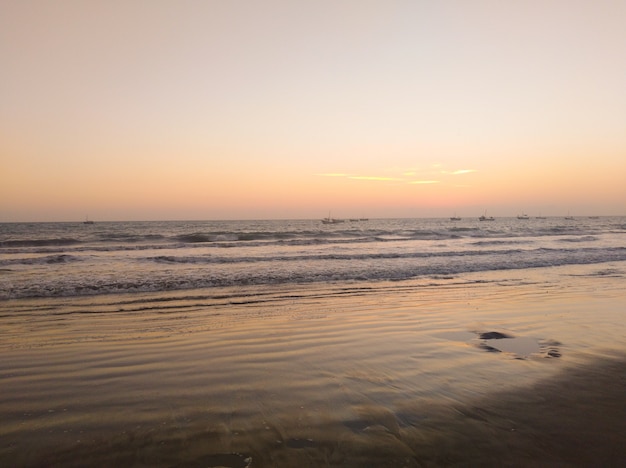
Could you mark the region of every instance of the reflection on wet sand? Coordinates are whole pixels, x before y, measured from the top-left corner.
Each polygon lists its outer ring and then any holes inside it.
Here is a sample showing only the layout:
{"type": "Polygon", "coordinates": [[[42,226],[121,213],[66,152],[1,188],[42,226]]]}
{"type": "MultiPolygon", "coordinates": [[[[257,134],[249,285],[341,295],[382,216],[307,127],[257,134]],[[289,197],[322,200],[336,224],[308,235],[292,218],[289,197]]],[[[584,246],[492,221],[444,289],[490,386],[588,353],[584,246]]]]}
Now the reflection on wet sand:
{"type": "MultiPolygon", "coordinates": [[[[559,466],[623,466],[626,454],[622,440],[626,430],[626,357],[623,316],[623,278],[558,275],[566,269],[532,273],[537,281],[511,281],[501,273],[489,273],[496,281],[475,284],[470,288],[384,283],[367,290],[305,289],[294,299],[280,291],[271,302],[246,299],[241,305],[211,300],[202,292],[192,299],[158,295],[130,296],[142,306],[140,310],[119,310],[88,299],[0,302],[2,331],[0,370],[0,466],[40,467],[129,466],[171,467],[220,466],[234,468],[283,467],[559,466]]],[[[117,304],[129,297],[105,298],[117,304]]],[[[592,265],[577,272],[594,272],[592,265]]]]}
{"type": "MultiPolygon", "coordinates": [[[[393,412],[375,403],[353,407],[355,418],[343,419],[328,414],[319,418],[304,411],[287,419],[258,420],[252,415],[232,413],[230,427],[212,423],[210,419],[189,422],[175,426],[145,429],[138,427],[114,438],[77,444],[67,451],[51,454],[44,463],[51,466],[220,466],[236,468],[284,466],[409,467],[436,466],[623,466],[626,456],[623,436],[626,432],[626,356],[618,356],[564,371],[557,376],[517,390],[498,393],[466,403],[430,404],[425,401],[407,401],[393,412]]],[[[34,466],[45,461],[34,457],[28,465],[34,466]]]]}

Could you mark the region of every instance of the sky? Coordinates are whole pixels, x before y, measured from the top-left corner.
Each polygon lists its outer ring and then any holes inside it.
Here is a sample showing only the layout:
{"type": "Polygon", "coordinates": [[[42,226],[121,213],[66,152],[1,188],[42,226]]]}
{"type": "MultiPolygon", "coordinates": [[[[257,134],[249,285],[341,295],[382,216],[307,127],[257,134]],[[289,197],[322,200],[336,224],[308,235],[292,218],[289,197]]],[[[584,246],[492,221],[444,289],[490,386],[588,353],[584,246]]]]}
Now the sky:
{"type": "Polygon", "coordinates": [[[192,1],[134,0],[0,0],[0,222],[99,220],[268,219],[339,217],[432,217],[494,215],[626,215],[626,2],[618,0],[529,0],[517,3],[488,0],[397,1],[337,0],[192,1]]]}

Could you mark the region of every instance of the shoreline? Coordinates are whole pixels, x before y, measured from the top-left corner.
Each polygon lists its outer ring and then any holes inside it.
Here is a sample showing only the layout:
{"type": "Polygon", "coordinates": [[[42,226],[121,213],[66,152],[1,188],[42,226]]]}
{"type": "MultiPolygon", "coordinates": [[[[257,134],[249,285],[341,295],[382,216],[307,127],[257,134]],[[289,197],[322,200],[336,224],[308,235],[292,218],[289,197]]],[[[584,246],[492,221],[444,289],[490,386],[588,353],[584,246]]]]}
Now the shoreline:
{"type": "Polygon", "coordinates": [[[625,454],[616,436],[624,433],[626,374],[623,314],[623,275],[605,275],[607,264],[520,271],[463,275],[463,279],[437,280],[437,287],[424,281],[266,290],[255,288],[242,290],[145,294],[99,298],[0,302],[1,322],[8,338],[1,343],[3,392],[0,396],[1,437],[0,464],[19,466],[251,466],[442,466],[476,464],[487,466],[591,466],[622,466],[625,454]],[[489,352],[485,344],[502,347],[489,332],[535,341],[539,351],[524,356],[511,352],[489,352]]]}

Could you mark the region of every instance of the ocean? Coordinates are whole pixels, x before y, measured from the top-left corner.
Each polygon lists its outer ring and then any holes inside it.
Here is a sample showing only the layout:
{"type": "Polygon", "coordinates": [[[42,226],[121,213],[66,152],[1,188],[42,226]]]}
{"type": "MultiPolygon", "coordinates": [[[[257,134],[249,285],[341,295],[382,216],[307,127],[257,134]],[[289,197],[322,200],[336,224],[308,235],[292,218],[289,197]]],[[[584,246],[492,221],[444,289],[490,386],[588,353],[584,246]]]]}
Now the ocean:
{"type": "Polygon", "coordinates": [[[0,223],[0,467],[217,467],[240,468],[287,467],[609,466],[624,466],[626,422],[626,287],[626,217],[573,218],[538,219],[371,219],[327,225],[318,220],[50,223],[0,223]]]}
{"type": "Polygon", "coordinates": [[[22,223],[0,224],[0,299],[39,297],[93,296],[106,294],[189,290],[203,288],[247,286],[251,285],[342,284],[423,279],[431,282],[460,277],[467,273],[536,268],[580,264],[599,264],[626,260],[626,217],[577,218],[568,221],[562,217],[541,219],[500,218],[481,222],[476,218],[466,218],[456,222],[445,219],[376,219],[325,225],[318,220],[204,221],[63,223],[22,223]]]}

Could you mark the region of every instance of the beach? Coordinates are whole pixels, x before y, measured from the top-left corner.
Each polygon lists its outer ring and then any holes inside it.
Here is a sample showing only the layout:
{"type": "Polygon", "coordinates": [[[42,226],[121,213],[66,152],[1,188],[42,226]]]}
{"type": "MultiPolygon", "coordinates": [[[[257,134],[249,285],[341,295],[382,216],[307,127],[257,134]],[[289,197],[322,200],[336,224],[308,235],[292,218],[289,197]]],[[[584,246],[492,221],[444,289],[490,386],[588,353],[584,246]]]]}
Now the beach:
{"type": "Polygon", "coordinates": [[[428,468],[451,467],[626,468],[626,70],[626,1],[268,1],[167,0],[91,1],[1,1],[0,6],[0,468],[428,468]]]}
{"type": "Polygon", "coordinates": [[[9,299],[0,302],[1,327],[0,466],[225,466],[229,467],[316,466],[623,466],[626,459],[623,437],[626,432],[626,328],[624,320],[626,263],[620,262],[467,273],[461,277],[396,281],[256,285],[111,295],[9,299]]]}

